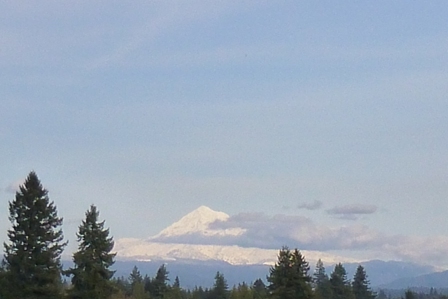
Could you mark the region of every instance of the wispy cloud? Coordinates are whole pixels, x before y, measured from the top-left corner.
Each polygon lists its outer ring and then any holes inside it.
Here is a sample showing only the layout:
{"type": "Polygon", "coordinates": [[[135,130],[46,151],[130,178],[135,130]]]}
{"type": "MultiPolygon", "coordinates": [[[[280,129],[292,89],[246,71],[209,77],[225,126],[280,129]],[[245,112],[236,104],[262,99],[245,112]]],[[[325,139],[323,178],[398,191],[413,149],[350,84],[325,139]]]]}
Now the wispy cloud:
{"type": "Polygon", "coordinates": [[[336,206],[332,208],[327,210],[327,213],[331,215],[335,215],[340,216],[340,218],[352,220],[357,219],[357,216],[362,215],[366,215],[375,213],[377,210],[377,206],[373,205],[354,204],[350,205],[336,206]]]}
{"type": "Polygon", "coordinates": [[[300,204],[296,207],[299,209],[314,210],[320,209],[322,206],[322,202],[318,200],[314,200],[313,202],[308,202],[300,204]]]}

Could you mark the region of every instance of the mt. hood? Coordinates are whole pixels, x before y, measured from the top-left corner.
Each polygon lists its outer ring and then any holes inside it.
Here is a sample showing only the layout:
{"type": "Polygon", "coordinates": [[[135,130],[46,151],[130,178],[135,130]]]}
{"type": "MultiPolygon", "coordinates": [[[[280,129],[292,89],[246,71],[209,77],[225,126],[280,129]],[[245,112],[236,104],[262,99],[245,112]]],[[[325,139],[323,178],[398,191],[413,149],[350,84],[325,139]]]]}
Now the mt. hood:
{"type": "Polygon", "coordinates": [[[240,228],[224,229],[226,230],[218,229],[212,229],[208,226],[217,221],[226,221],[230,218],[226,213],[215,211],[205,206],[201,206],[183,217],[178,221],[163,230],[158,234],[148,239],[152,241],[161,241],[175,237],[192,235],[193,234],[198,234],[204,236],[229,236],[227,235],[236,236],[241,235],[246,231],[240,228]]]}
{"type": "MultiPolygon", "coordinates": [[[[243,247],[235,245],[220,245],[219,240],[224,237],[229,238],[238,236],[244,238],[245,230],[241,228],[218,229],[211,227],[211,224],[218,222],[226,222],[230,216],[222,212],[215,211],[205,206],[201,206],[188,214],[156,235],[147,239],[134,239],[128,238],[116,240],[114,249],[117,253],[117,259],[126,260],[138,260],[142,261],[159,260],[172,260],[221,261],[234,265],[273,265],[277,259],[278,249],[266,249],[251,247],[243,247]]],[[[320,258],[324,262],[332,264],[338,262],[357,262],[357,260],[322,252],[301,250],[301,251],[309,262],[313,264],[320,258]]]]}

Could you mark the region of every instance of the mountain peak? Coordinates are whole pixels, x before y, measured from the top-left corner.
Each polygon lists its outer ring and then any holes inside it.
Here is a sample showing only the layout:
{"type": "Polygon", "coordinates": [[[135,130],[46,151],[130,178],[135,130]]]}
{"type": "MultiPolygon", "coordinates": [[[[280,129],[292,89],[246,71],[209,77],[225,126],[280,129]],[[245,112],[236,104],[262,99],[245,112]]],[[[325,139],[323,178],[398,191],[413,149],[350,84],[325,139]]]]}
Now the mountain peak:
{"type": "MultiPolygon", "coordinates": [[[[202,205],[193,211],[191,212],[193,212],[197,211],[195,212],[208,213],[217,213],[217,211],[215,211],[212,209],[204,205],[202,205]]],[[[220,213],[219,211],[218,213],[220,213]]]]}
{"type": "Polygon", "coordinates": [[[217,221],[226,221],[229,219],[229,215],[223,212],[215,211],[206,206],[202,205],[186,215],[179,220],[163,230],[158,234],[150,238],[149,240],[166,239],[195,234],[198,235],[208,236],[213,235],[238,235],[244,231],[238,228],[234,229],[225,229],[227,230],[213,229],[209,228],[210,224],[217,221]]]}
{"type": "Polygon", "coordinates": [[[202,205],[196,209],[186,215],[179,220],[184,222],[186,221],[190,222],[192,220],[195,222],[201,222],[209,224],[217,220],[226,221],[229,217],[229,215],[223,212],[215,211],[208,207],[204,205],[202,205]]]}

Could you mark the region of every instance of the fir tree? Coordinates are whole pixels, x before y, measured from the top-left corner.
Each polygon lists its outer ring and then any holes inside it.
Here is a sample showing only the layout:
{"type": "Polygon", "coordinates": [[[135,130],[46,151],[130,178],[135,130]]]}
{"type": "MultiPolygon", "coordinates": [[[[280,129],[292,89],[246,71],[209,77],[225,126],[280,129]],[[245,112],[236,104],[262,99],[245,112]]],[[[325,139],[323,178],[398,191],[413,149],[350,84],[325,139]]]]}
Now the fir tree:
{"type": "Polygon", "coordinates": [[[176,276],[173,284],[173,288],[180,288],[180,281],[178,276],[176,276]]]}
{"type": "Polygon", "coordinates": [[[316,299],[327,299],[331,298],[331,288],[329,278],[326,272],[323,262],[319,259],[316,264],[313,281],[314,291],[316,299]]]}
{"type": "Polygon", "coordinates": [[[366,273],[364,269],[360,264],[357,268],[352,284],[352,288],[355,299],[374,299],[376,296],[371,290],[369,286],[369,282],[368,282],[366,273]]]}
{"type": "Polygon", "coordinates": [[[347,275],[345,269],[341,263],[340,263],[335,266],[333,273],[331,273],[330,282],[332,293],[332,299],[354,299],[350,283],[347,279],[347,275]]]}
{"type": "Polygon", "coordinates": [[[158,269],[157,273],[155,277],[152,281],[150,281],[149,291],[151,296],[151,298],[164,298],[166,293],[167,293],[168,289],[167,281],[169,281],[168,276],[169,272],[167,270],[165,265],[163,263],[158,269]]]}
{"type": "Polygon", "coordinates": [[[219,272],[217,272],[215,276],[215,280],[213,288],[211,294],[212,292],[212,298],[215,299],[227,299],[229,296],[228,285],[226,280],[225,279],[223,274],[219,272]]]}
{"type": "Polygon", "coordinates": [[[4,258],[5,278],[8,284],[7,290],[3,298],[31,298],[35,299],[42,298],[59,298],[62,290],[60,257],[66,243],[63,243],[63,234],[61,229],[62,218],[58,217],[56,207],[49,199],[47,190],[43,188],[35,172],[31,172],[15,196],[15,200],[9,203],[9,219],[12,223],[12,227],[7,234],[9,242],[4,244],[5,253],[4,258]]]}
{"type": "Polygon", "coordinates": [[[263,281],[259,278],[254,282],[252,286],[253,294],[253,298],[256,299],[263,299],[267,298],[267,290],[266,286],[263,281]]]}
{"type": "Polygon", "coordinates": [[[132,271],[128,279],[131,287],[131,292],[133,299],[143,299],[147,298],[143,281],[143,278],[140,272],[137,267],[138,266],[134,266],[132,271]]]}
{"type": "Polygon", "coordinates": [[[86,213],[86,217],[80,226],[77,234],[79,245],[78,250],[73,256],[74,268],[68,269],[67,274],[72,275],[72,288],[69,293],[71,298],[88,299],[97,299],[108,298],[115,290],[111,281],[114,271],[109,270],[109,267],[113,265],[115,254],[111,253],[114,243],[112,237],[109,237],[109,229],[104,229],[104,221],[98,222],[99,213],[93,204],[86,213]]]}
{"type": "Polygon", "coordinates": [[[239,284],[237,289],[238,291],[238,299],[253,299],[253,293],[251,289],[244,281],[243,283],[239,284]]]}
{"type": "Polygon", "coordinates": [[[137,283],[141,283],[143,282],[143,278],[137,266],[134,266],[132,271],[129,277],[129,281],[131,285],[132,286],[133,286],[137,283]]]}
{"type": "Polygon", "coordinates": [[[293,253],[287,247],[283,247],[278,256],[278,261],[275,266],[270,268],[270,275],[268,276],[270,296],[277,299],[307,299],[312,298],[311,278],[308,273],[309,269],[309,265],[301,254],[296,248],[293,253]]]}
{"type": "Polygon", "coordinates": [[[166,296],[167,298],[172,299],[182,299],[182,291],[180,287],[180,282],[178,276],[176,276],[173,284],[168,293],[168,296],[166,296]]]}

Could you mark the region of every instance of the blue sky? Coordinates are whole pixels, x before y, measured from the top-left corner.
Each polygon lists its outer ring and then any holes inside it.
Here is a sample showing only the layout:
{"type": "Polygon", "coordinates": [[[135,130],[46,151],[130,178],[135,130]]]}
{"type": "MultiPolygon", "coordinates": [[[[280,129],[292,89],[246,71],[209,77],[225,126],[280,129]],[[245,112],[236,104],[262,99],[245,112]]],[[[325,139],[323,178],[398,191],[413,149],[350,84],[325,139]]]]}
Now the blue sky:
{"type": "MultiPolygon", "coordinates": [[[[259,213],[269,224],[279,214],[306,220],[321,228],[353,232],[357,227],[370,236],[395,239],[405,238],[410,247],[429,243],[427,250],[438,248],[435,257],[446,255],[442,248],[448,248],[446,201],[448,197],[448,70],[448,6],[445,1],[378,1],[366,3],[348,1],[214,2],[196,1],[70,2],[49,1],[0,3],[0,145],[1,169],[0,218],[1,240],[6,240],[8,202],[14,199],[13,190],[32,169],[36,171],[65,220],[64,231],[71,240],[90,203],[96,204],[115,238],[128,237],[149,237],[202,204],[243,219],[240,213],[259,213]]],[[[319,250],[340,250],[363,256],[363,248],[336,247],[319,244],[319,250]]],[[[389,258],[413,259],[408,256],[390,252],[389,258]]],[[[357,239],[360,235],[347,233],[345,237],[357,239]]]]}

